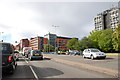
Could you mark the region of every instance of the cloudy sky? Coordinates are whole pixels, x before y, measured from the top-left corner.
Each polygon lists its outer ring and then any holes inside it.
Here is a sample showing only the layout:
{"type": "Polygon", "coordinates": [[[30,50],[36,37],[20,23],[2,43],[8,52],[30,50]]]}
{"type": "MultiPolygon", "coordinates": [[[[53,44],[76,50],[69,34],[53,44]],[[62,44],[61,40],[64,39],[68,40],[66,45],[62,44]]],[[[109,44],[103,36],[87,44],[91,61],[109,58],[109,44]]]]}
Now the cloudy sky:
{"type": "Polygon", "coordinates": [[[83,2],[84,1],[79,2],[75,1],[76,2],[69,2],[64,0],[63,2],[55,1],[47,2],[34,1],[30,0],[28,3],[28,1],[18,0],[9,1],[3,0],[4,1],[0,1],[0,40],[3,39],[4,41],[13,43],[16,41],[18,41],[23,38],[29,38],[39,36],[43,36],[49,32],[54,33],[55,33],[60,36],[72,37],[76,37],[80,39],[85,36],[88,36],[90,31],[91,32],[94,28],[94,25],[93,18],[99,13],[103,11],[113,7],[113,6],[117,6],[117,4],[118,0],[115,1],[111,0],[104,2],[97,2],[94,0],[95,1],[83,2]],[[58,26],[57,28],[56,28],[51,25],[58,26]],[[2,33],[3,32],[5,33],[2,33]]]}

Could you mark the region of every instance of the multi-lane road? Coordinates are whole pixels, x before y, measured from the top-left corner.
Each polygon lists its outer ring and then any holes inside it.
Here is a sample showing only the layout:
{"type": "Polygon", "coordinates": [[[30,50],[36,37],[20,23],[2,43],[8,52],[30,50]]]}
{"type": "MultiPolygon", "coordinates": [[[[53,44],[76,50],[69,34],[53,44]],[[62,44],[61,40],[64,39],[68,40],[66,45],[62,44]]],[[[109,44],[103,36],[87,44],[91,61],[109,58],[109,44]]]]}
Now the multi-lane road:
{"type": "MultiPolygon", "coordinates": [[[[18,65],[14,73],[15,74],[9,75],[7,74],[6,76],[4,73],[3,78],[3,80],[6,79],[26,79],[30,80],[31,78],[31,80],[35,79],[38,80],[36,79],[47,78],[78,78],[76,79],[83,78],[112,78],[114,77],[106,74],[104,74],[90,70],[85,69],[76,67],[66,64],[62,63],[58,61],[54,60],[54,58],[57,58],[70,61],[71,60],[73,60],[73,62],[77,62],[80,57],[81,56],[69,56],[65,55],[60,56],[56,55],[44,55],[47,56],[43,59],[45,60],[36,60],[30,61],[26,58],[23,56],[21,56],[21,57],[17,63],[18,65]]],[[[103,63],[103,60],[100,60],[93,65],[106,66],[104,63],[103,65],[98,63],[98,62],[103,63]]],[[[95,63],[95,61],[88,60],[84,60],[84,63],[90,64],[91,63],[95,63]]],[[[113,60],[113,58],[108,58],[107,61],[113,60]]],[[[110,64],[118,64],[113,62],[110,64]]],[[[115,69],[118,69],[116,66],[115,69]]],[[[115,60],[113,61],[116,61],[116,57],[115,60]]]]}

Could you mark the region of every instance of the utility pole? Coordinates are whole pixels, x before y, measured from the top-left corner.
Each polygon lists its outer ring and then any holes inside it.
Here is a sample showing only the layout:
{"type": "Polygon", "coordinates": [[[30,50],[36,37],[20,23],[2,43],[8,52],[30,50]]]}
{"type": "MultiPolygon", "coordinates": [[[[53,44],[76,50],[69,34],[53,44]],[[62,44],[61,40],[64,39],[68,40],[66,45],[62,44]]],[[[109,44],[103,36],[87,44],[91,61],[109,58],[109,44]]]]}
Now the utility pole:
{"type": "MultiPolygon", "coordinates": [[[[56,51],[57,53],[58,49],[59,46],[58,45],[56,46],[56,43],[57,36],[56,34],[55,41],[55,45],[54,43],[55,47],[55,53],[56,51]],[[57,46],[57,52],[56,49],[56,48],[57,46]]],[[[60,27],[58,26],[53,25],[51,26],[55,28],[55,35],[56,33],[56,28],[60,27]]],[[[59,42],[58,41],[58,43],[59,43],[59,42]]]]}

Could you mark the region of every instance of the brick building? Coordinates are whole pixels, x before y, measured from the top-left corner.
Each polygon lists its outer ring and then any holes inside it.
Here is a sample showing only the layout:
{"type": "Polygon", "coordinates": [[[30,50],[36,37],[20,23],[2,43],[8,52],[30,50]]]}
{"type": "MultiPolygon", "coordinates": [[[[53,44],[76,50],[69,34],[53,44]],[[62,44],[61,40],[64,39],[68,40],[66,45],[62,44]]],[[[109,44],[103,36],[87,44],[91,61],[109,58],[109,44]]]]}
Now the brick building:
{"type": "Polygon", "coordinates": [[[47,44],[47,38],[36,36],[38,37],[31,38],[30,41],[30,48],[31,46],[33,50],[43,50],[45,44],[47,44]]]}
{"type": "Polygon", "coordinates": [[[19,51],[20,49],[20,44],[14,46],[15,48],[15,50],[19,51]]]}
{"type": "Polygon", "coordinates": [[[20,42],[20,49],[23,49],[25,47],[29,47],[29,40],[27,39],[21,39],[20,42]]]}
{"type": "Polygon", "coordinates": [[[63,37],[57,36],[56,41],[56,46],[58,49],[59,50],[68,50],[70,49],[66,47],[67,42],[71,39],[73,38],[63,37]]]}

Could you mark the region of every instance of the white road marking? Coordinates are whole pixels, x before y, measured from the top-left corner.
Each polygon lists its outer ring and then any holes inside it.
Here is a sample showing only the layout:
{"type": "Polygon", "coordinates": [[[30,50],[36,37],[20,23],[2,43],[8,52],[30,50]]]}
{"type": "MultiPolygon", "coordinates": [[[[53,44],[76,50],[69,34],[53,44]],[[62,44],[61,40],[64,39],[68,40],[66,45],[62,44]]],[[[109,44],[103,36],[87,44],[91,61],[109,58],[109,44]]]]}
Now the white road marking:
{"type": "Polygon", "coordinates": [[[25,58],[25,62],[28,63],[28,62],[25,58]]]}
{"type": "MultiPolygon", "coordinates": [[[[31,70],[34,75],[34,77],[38,80],[38,76],[37,75],[33,69],[32,66],[29,66],[31,70]]],[[[30,63],[26,60],[25,58],[25,62],[28,63],[30,63]]]]}
{"type": "Polygon", "coordinates": [[[36,79],[38,80],[38,76],[37,75],[31,66],[29,66],[33,73],[36,79]]]}

